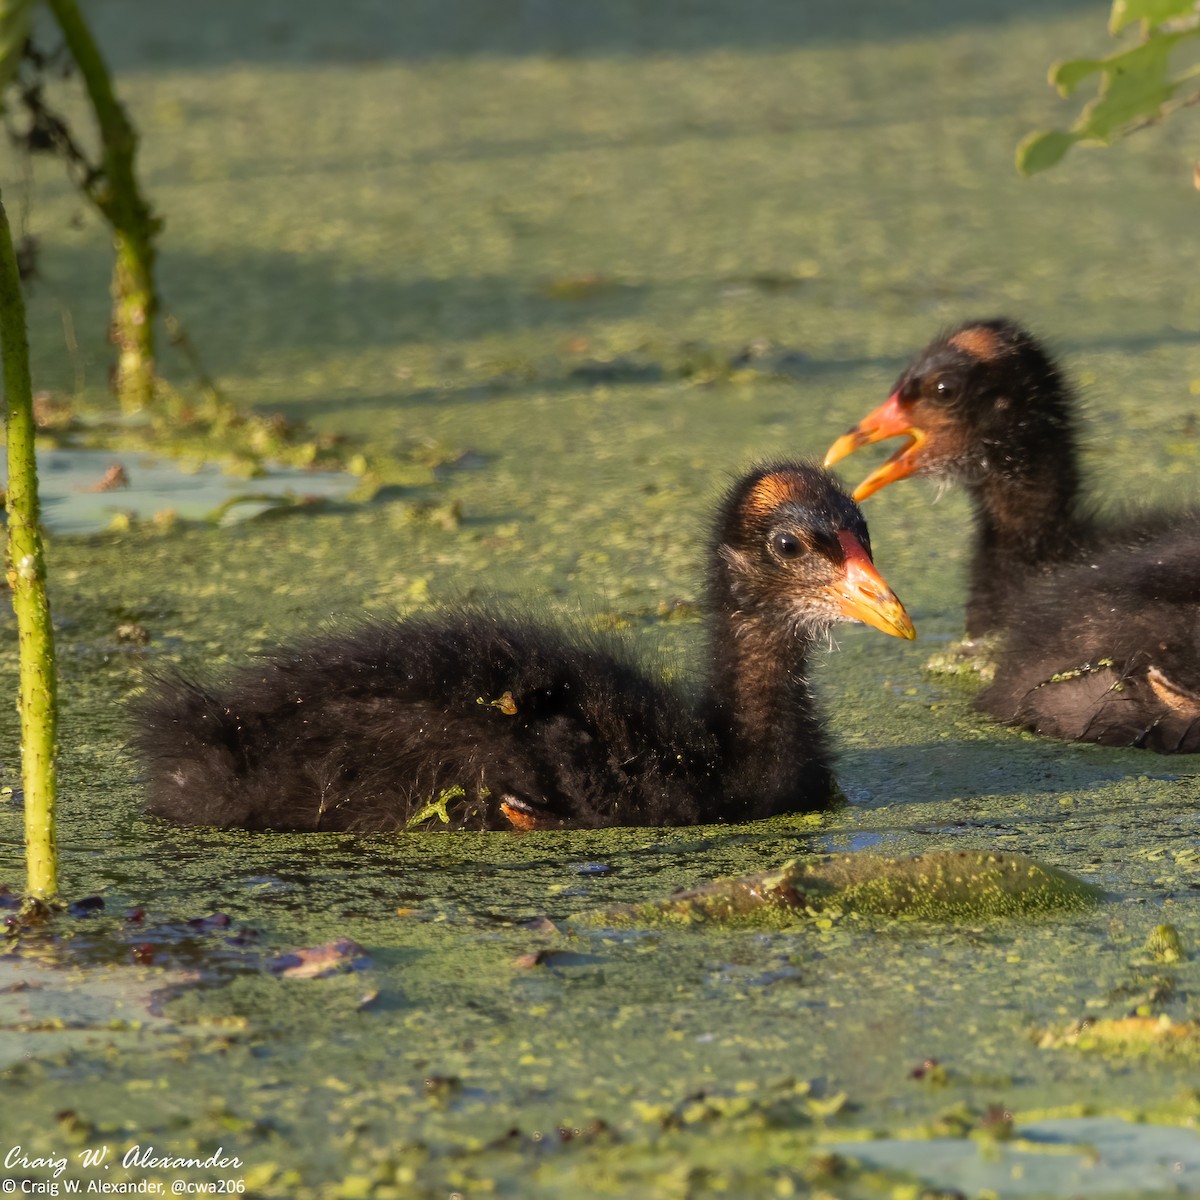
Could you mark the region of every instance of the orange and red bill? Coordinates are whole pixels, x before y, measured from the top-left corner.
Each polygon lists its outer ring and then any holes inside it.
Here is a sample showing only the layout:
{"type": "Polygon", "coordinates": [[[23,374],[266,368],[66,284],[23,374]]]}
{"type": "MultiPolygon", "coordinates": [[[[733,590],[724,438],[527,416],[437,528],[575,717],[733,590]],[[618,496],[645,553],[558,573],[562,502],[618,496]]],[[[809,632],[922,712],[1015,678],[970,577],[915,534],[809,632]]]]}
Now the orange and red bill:
{"type": "Polygon", "coordinates": [[[928,437],[925,431],[913,425],[910,417],[901,401],[898,393],[893,393],[885,403],[867,416],[831,446],[824,459],[824,466],[828,468],[862,447],[893,437],[904,437],[908,440],[882,465],[864,479],[852,493],[854,501],[861,501],[887,485],[914,473],[918,465],[921,449],[928,437]]]}
{"type": "Polygon", "coordinates": [[[867,551],[852,534],[842,531],[838,535],[844,553],[845,569],[843,577],[829,587],[837,600],[839,609],[846,617],[863,622],[887,634],[912,640],[916,637],[916,630],[905,608],[877,571],[867,551]]]}

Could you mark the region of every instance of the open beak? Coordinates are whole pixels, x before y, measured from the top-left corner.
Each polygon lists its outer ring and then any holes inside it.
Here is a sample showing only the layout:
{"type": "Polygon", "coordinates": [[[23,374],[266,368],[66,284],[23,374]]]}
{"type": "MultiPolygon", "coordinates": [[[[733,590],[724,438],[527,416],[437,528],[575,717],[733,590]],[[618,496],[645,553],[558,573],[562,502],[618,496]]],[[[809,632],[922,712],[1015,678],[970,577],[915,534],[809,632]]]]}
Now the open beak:
{"type": "Polygon", "coordinates": [[[848,618],[860,621],[890,635],[912,640],[916,637],[916,630],[908,614],[899,600],[878,573],[864,547],[848,532],[840,532],[838,536],[845,556],[845,570],[842,578],[828,587],[836,598],[840,612],[848,618]]]}
{"type": "Polygon", "coordinates": [[[831,446],[824,459],[824,466],[828,468],[861,447],[893,437],[904,436],[909,440],[880,467],[863,480],[853,492],[854,501],[861,501],[891,483],[913,474],[917,467],[921,449],[928,436],[925,431],[912,425],[908,416],[903,410],[898,393],[893,393],[887,401],[831,446]]]}

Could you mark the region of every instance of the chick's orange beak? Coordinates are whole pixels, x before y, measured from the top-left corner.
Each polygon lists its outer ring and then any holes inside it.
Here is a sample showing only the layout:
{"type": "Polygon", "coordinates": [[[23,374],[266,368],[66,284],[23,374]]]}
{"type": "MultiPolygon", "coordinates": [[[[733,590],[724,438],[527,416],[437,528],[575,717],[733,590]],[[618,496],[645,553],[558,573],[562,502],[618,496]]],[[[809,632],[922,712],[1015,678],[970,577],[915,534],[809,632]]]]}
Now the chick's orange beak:
{"type": "Polygon", "coordinates": [[[913,474],[917,467],[921,449],[928,436],[925,431],[912,425],[910,418],[904,411],[898,393],[893,393],[887,401],[831,446],[824,459],[824,466],[828,468],[860,448],[895,436],[904,436],[909,440],[880,467],[870,474],[852,493],[855,501],[861,501],[891,483],[913,474]]]}
{"type": "Polygon", "coordinates": [[[860,621],[890,635],[912,640],[917,636],[915,628],[907,612],[899,600],[876,570],[867,551],[853,535],[843,531],[838,534],[845,560],[843,577],[829,586],[837,600],[840,611],[848,618],[860,621]]]}

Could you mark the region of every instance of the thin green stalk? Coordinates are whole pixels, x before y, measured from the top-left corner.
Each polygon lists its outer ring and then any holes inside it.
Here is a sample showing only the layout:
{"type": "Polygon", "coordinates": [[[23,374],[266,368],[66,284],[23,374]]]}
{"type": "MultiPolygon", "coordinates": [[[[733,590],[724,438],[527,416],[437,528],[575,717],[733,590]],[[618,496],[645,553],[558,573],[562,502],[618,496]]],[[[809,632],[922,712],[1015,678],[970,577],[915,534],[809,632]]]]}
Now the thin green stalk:
{"type": "Polygon", "coordinates": [[[132,412],[153,405],[155,387],[155,324],[159,303],[154,283],[155,239],[162,225],[140,193],[134,169],[138,137],[113,89],[111,75],[75,0],[47,0],[81,75],[98,122],[102,149],[100,177],[84,188],[112,229],[116,256],[112,282],[113,310],[112,338],[118,349],[116,388],[123,410],[132,412]]]}
{"type": "Polygon", "coordinates": [[[10,227],[0,199],[0,346],[2,350],[7,432],[8,481],[7,488],[7,576],[18,626],[20,672],[19,697],[26,834],[27,896],[36,903],[50,902],[57,893],[57,855],[55,829],[56,777],[55,759],[57,714],[55,657],[43,549],[40,535],[32,395],[25,311],[10,227]]]}

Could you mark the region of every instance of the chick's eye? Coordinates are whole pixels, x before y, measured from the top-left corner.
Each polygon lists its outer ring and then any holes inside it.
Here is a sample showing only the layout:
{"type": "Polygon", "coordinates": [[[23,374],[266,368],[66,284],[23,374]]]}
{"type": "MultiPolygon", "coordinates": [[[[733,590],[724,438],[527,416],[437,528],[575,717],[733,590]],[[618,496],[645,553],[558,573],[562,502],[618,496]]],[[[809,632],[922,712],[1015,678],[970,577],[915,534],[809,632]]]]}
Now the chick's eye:
{"type": "Polygon", "coordinates": [[[934,393],[938,399],[946,399],[951,393],[951,389],[949,384],[944,380],[938,380],[934,386],[934,393]]]}
{"type": "Polygon", "coordinates": [[[770,544],[775,553],[783,559],[794,559],[799,557],[803,550],[803,546],[799,539],[793,534],[785,532],[778,532],[772,536],[770,544]]]}

